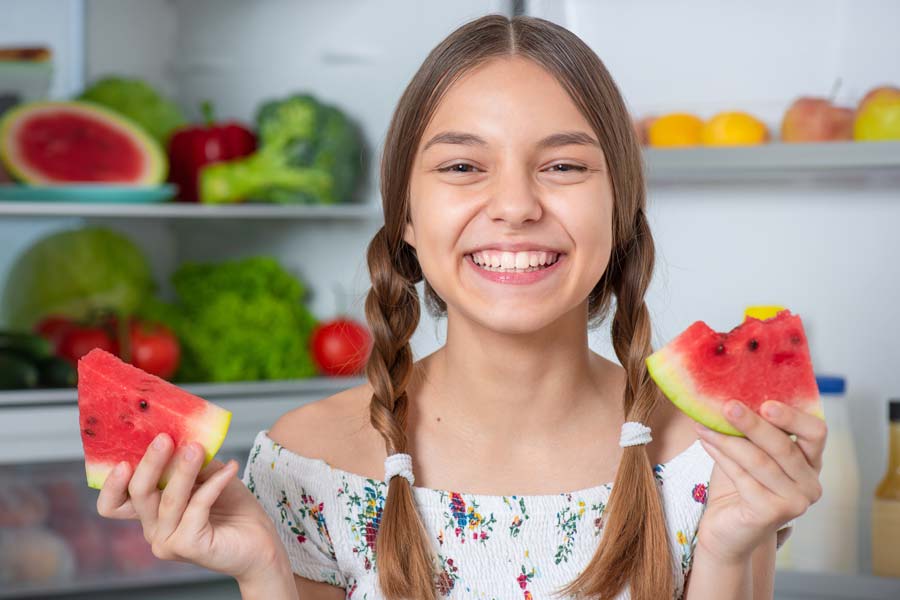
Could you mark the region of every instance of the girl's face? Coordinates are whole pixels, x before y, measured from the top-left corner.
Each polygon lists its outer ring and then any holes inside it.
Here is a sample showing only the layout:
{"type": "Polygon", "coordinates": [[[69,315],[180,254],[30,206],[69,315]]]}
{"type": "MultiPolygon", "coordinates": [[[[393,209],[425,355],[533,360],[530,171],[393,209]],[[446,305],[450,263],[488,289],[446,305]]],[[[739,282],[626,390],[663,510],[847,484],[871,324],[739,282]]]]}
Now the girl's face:
{"type": "Polygon", "coordinates": [[[610,255],[613,196],[604,154],[590,125],[555,78],[534,62],[518,57],[491,60],[454,83],[443,98],[424,133],[417,152],[410,181],[411,223],[407,223],[403,238],[415,248],[424,276],[448,306],[448,312],[458,312],[490,329],[516,334],[541,329],[577,308],[586,316],[586,298],[606,269],[610,255]],[[530,268],[540,261],[551,262],[557,254],[559,262],[532,272],[501,272],[501,266],[485,270],[479,263],[530,268]]]}

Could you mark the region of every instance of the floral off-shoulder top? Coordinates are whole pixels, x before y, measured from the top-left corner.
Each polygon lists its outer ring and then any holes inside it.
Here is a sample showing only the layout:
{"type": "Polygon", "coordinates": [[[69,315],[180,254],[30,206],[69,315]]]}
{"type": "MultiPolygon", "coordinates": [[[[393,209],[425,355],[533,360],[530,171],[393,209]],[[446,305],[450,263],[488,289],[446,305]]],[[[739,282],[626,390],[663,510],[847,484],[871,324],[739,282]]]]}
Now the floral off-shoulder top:
{"type": "MultiPolygon", "coordinates": [[[[491,600],[561,598],[553,594],[575,578],[589,562],[603,533],[605,511],[612,483],[586,489],[550,495],[493,496],[417,487],[412,491],[434,550],[436,586],[440,597],[491,600]]],[[[323,461],[298,455],[272,441],[266,429],[257,434],[242,479],[272,518],[283,540],[295,574],[346,589],[346,599],[376,600],[383,599],[378,586],[375,541],[386,492],[385,482],[334,468],[323,461]]],[[[705,508],[713,461],[698,441],[666,463],[655,466],[655,475],[662,494],[673,558],[676,587],[675,598],[682,598],[685,579],[690,569],[698,524],[705,508]]],[[[627,588],[618,598],[630,598],[627,588]]]]}

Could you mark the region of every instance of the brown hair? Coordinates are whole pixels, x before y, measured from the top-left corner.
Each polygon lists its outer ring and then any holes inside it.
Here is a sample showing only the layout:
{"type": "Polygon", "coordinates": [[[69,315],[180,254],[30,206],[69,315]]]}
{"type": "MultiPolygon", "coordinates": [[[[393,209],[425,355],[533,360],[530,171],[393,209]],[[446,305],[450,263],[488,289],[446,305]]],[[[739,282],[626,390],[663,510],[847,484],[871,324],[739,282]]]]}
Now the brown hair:
{"type": "MultiPolygon", "coordinates": [[[[617,302],[611,330],[614,349],[628,377],[623,402],[624,419],[647,423],[659,397],[643,362],[652,351],[649,315],[644,300],[654,267],[654,245],[645,214],[645,193],[641,148],[621,94],[598,56],[571,31],[541,18],[490,14],[462,25],[432,50],[400,98],[385,139],[381,167],[381,190],[385,222],[368,246],[367,259],[372,285],[365,302],[366,315],[375,343],[365,371],[374,389],[370,407],[371,423],[384,437],[388,454],[406,452],[407,387],[414,365],[409,341],[420,319],[419,298],[415,285],[424,278],[413,247],[402,239],[409,216],[409,179],[421,137],[444,93],[461,75],[493,58],[520,56],[534,61],[556,77],[591,125],[605,152],[614,195],[612,252],[608,267],[588,297],[589,327],[601,324],[609,314],[613,294],[617,302]]],[[[634,600],[658,600],[673,596],[672,565],[660,495],[646,446],[625,447],[607,507],[602,543],[586,569],[560,592],[581,598],[613,598],[629,582],[634,600]]],[[[415,505],[411,485],[404,477],[394,477],[389,483],[375,546],[380,586],[389,600],[404,598],[433,599],[436,593],[431,545],[415,505]]],[[[446,316],[446,305],[425,279],[425,300],[428,311],[436,317],[446,316]]]]}

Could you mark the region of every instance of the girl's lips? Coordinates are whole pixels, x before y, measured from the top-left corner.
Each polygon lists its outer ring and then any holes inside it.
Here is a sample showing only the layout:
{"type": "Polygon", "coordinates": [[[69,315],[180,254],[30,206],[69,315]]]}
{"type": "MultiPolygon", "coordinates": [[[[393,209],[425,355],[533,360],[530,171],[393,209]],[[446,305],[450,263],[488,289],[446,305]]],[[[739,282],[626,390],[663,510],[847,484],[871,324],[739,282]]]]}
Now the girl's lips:
{"type": "Polygon", "coordinates": [[[550,276],[557,271],[560,264],[567,258],[567,254],[560,254],[556,262],[545,268],[529,272],[515,273],[517,272],[498,272],[485,270],[475,263],[470,253],[465,256],[465,262],[469,264],[476,273],[489,281],[497,283],[521,285],[534,283],[542,280],[550,276]]]}

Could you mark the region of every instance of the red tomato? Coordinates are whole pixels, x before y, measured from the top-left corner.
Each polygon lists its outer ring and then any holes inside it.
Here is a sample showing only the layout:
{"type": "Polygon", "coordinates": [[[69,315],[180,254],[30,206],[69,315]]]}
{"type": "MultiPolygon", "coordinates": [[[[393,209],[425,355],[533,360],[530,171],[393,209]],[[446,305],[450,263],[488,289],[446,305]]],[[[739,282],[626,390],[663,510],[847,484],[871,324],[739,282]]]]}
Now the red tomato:
{"type": "Polygon", "coordinates": [[[171,378],[178,368],[180,357],[180,346],[176,337],[168,328],[160,324],[156,324],[134,321],[130,325],[131,363],[136,367],[165,379],[171,378]]]}
{"type": "Polygon", "coordinates": [[[69,318],[56,315],[50,315],[41,320],[34,328],[35,332],[49,341],[55,346],[67,331],[72,327],[73,323],[69,318]]]}
{"type": "Polygon", "coordinates": [[[118,354],[118,345],[105,328],[83,326],[76,324],[72,324],[59,340],[56,346],[56,354],[66,359],[73,364],[77,364],[77,360],[95,348],[100,348],[114,354],[118,354]]]}
{"type": "Polygon", "coordinates": [[[367,362],[371,350],[372,340],[368,329],[363,325],[349,318],[339,318],[329,322],[319,323],[312,332],[310,343],[313,359],[321,373],[328,375],[353,375],[361,373],[367,362]]]}

